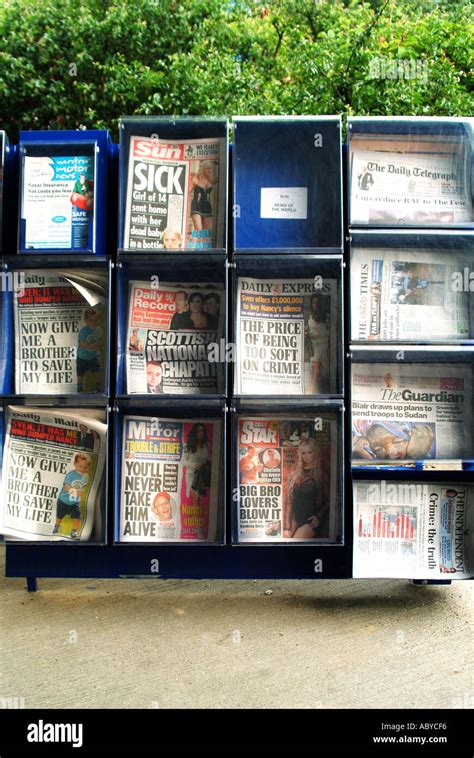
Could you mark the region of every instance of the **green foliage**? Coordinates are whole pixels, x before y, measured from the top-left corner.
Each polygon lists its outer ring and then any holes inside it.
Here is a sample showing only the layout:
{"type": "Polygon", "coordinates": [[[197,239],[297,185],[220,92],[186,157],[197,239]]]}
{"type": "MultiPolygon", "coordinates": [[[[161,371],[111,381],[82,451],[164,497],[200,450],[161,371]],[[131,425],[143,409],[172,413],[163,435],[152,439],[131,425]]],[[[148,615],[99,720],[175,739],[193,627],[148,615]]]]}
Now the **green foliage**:
{"type": "Polygon", "coordinates": [[[4,0],[0,13],[0,89],[2,125],[14,140],[18,128],[46,128],[111,127],[115,133],[120,114],[355,114],[472,115],[474,100],[472,70],[473,8],[471,0],[269,0],[31,0],[4,0]]]}

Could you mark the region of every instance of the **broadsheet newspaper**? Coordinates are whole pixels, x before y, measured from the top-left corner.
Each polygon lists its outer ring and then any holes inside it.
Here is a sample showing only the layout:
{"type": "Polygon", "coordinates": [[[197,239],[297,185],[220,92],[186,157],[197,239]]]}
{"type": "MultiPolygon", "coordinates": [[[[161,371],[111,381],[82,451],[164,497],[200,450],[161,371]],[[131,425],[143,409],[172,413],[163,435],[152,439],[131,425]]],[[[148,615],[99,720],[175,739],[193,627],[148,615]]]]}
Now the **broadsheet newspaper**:
{"type": "Polygon", "coordinates": [[[313,279],[288,280],[262,280],[239,276],[238,287],[237,363],[238,367],[237,391],[242,394],[329,394],[337,391],[337,353],[338,331],[337,282],[333,279],[317,279],[317,289],[313,279]]]}
{"type": "Polygon", "coordinates": [[[403,483],[387,481],[354,481],[354,548],[353,577],[376,578],[444,579],[464,579],[474,576],[472,532],[474,525],[474,485],[455,483],[403,483]]]}
{"type": "Polygon", "coordinates": [[[15,392],[27,394],[63,394],[101,391],[103,387],[107,342],[107,274],[92,270],[68,271],[48,269],[43,270],[25,271],[22,289],[14,292],[15,354],[15,392]]]}
{"type": "Polygon", "coordinates": [[[354,246],[351,264],[352,331],[352,340],[412,341],[435,340],[459,340],[472,338],[471,293],[463,288],[464,270],[468,263],[467,256],[457,249],[444,253],[421,249],[417,250],[360,247],[354,246]]]}
{"type": "Polygon", "coordinates": [[[213,284],[172,284],[160,283],[160,287],[153,288],[149,282],[132,281],[130,285],[129,318],[126,351],[127,385],[129,393],[211,394],[222,391],[220,365],[218,361],[212,360],[212,349],[217,349],[223,336],[223,321],[225,310],[224,291],[222,286],[213,284]]]}
{"type": "Polygon", "coordinates": [[[218,538],[218,531],[220,522],[219,503],[221,481],[220,446],[221,421],[217,420],[178,420],[125,416],[123,426],[120,525],[120,540],[125,542],[214,541],[218,538]]]}
{"type": "Polygon", "coordinates": [[[26,155],[24,159],[24,170],[22,200],[22,220],[25,226],[25,248],[33,250],[50,249],[89,249],[92,245],[92,222],[94,211],[94,157],[85,155],[67,156],[32,156],[26,155]]]}
{"type": "MultiPolygon", "coordinates": [[[[472,204],[470,192],[470,162],[467,140],[454,141],[442,143],[434,141],[419,146],[419,152],[399,152],[399,143],[387,141],[382,149],[371,148],[370,141],[355,140],[351,146],[351,224],[407,224],[416,225],[432,223],[439,224],[469,223],[472,219],[472,204]]],[[[416,150],[417,143],[414,139],[410,145],[411,150],[416,150]]]]}
{"type": "Polygon", "coordinates": [[[86,410],[12,407],[7,412],[2,470],[0,509],[1,524],[0,533],[15,538],[40,541],[77,540],[89,540],[93,529],[96,513],[100,510],[101,482],[104,468],[107,426],[86,410]]]}
{"type": "Polygon", "coordinates": [[[238,424],[238,468],[239,472],[238,511],[238,538],[240,542],[254,541],[263,542],[302,541],[335,542],[338,528],[337,497],[337,421],[333,418],[316,418],[302,415],[295,418],[270,418],[240,417],[238,424]]]}
{"type": "Polygon", "coordinates": [[[364,466],[385,463],[403,466],[409,462],[430,460],[434,468],[436,459],[461,461],[472,456],[472,367],[467,364],[413,364],[393,363],[387,364],[354,362],[352,372],[352,464],[364,466]]]}
{"type": "Polygon", "coordinates": [[[137,251],[161,249],[207,249],[224,247],[224,235],[226,191],[225,140],[218,138],[172,142],[163,140],[132,136],[130,140],[130,151],[126,203],[124,238],[124,248],[137,251]]]}

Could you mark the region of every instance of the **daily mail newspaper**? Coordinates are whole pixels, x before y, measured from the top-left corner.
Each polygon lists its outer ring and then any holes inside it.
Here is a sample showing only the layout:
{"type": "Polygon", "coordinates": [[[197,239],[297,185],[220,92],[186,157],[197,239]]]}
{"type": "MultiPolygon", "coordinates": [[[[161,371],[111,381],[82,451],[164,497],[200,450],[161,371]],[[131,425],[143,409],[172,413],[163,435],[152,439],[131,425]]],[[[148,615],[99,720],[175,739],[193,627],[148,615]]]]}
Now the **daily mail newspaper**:
{"type": "Polygon", "coordinates": [[[338,327],[337,282],[331,279],[267,280],[239,277],[238,282],[237,364],[238,368],[237,392],[241,394],[329,394],[337,391],[337,353],[338,327]]]}
{"type": "Polygon", "coordinates": [[[337,497],[337,421],[331,418],[315,418],[303,415],[296,418],[270,418],[240,417],[238,424],[238,538],[240,542],[308,542],[335,542],[338,528],[337,497]]]}
{"type": "Polygon", "coordinates": [[[472,456],[472,366],[465,364],[410,364],[396,363],[384,364],[355,362],[352,371],[352,465],[366,466],[377,465],[383,461],[403,466],[407,461],[438,460],[462,460],[472,456]]]}
{"type": "Polygon", "coordinates": [[[166,249],[207,249],[224,247],[226,172],[225,140],[220,138],[191,140],[180,142],[132,136],[130,140],[130,154],[127,189],[124,237],[124,248],[136,251],[166,249]]]}
{"type": "Polygon", "coordinates": [[[14,292],[15,360],[15,392],[23,394],[67,394],[102,391],[107,342],[107,278],[105,273],[83,270],[76,274],[74,270],[66,271],[50,269],[41,270],[23,271],[23,287],[14,292]]]}
{"type": "Polygon", "coordinates": [[[121,494],[120,517],[120,541],[125,542],[163,542],[184,541],[189,542],[216,541],[221,521],[219,511],[220,483],[220,438],[221,422],[217,420],[194,419],[190,420],[179,420],[125,416],[123,426],[121,494]]]}
{"type": "Polygon", "coordinates": [[[474,526],[474,485],[455,483],[401,483],[392,481],[354,481],[354,546],[353,577],[368,578],[448,579],[465,579],[474,576],[474,564],[472,530],[474,526]]]}
{"type": "Polygon", "coordinates": [[[85,411],[56,409],[15,407],[10,406],[7,412],[0,493],[0,533],[15,538],[38,541],[89,540],[94,526],[94,518],[98,510],[105,459],[107,426],[85,411]]]}
{"type": "Polygon", "coordinates": [[[352,340],[412,341],[419,342],[427,339],[443,341],[470,339],[473,331],[471,300],[473,294],[464,288],[464,269],[469,266],[468,257],[459,250],[450,250],[449,254],[422,249],[416,250],[360,247],[354,246],[351,264],[352,340]]]}
{"type": "Polygon", "coordinates": [[[126,352],[127,386],[130,394],[141,393],[160,394],[164,393],[183,394],[212,394],[222,391],[218,361],[209,360],[213,357],[212,349],[218,347],[223,336],[223,322],[225,310],[223,286],[212,284],[175,284],[160,283],[160,287],[151,287],[150,282],[132,281],[130,285],[129,316],[126,352]]]}

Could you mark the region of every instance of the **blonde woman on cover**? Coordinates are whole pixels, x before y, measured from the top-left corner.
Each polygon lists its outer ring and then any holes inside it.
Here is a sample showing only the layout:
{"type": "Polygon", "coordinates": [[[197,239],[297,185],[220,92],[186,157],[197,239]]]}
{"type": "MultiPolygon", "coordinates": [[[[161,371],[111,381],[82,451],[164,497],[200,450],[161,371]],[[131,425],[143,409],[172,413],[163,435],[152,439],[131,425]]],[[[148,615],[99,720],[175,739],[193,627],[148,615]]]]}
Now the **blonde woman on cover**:
{"type": "Polygon", "coordinates": [[[327,507],[323,507],[320,483],[321,479],[321,472],[320,451],[315,440],[310,438],[301,440],[298,450],[298,457],[293,474],[289,477],[284,521],[284,537],[298,539],[313,539],[318,536],[323,519],[326,514],[327,507]]]}
{"type": "Polygon", "coordinates": [[[191,205],[191,215],[194,228],[197,231],[212,229],[213,214],[211,202],[211,193],[214,185],[217,184],[217,180],[212,177],[212,164],[208,161],[201,161],[198,172],[191,174],[190,190],[193,194],[191,205]]]}

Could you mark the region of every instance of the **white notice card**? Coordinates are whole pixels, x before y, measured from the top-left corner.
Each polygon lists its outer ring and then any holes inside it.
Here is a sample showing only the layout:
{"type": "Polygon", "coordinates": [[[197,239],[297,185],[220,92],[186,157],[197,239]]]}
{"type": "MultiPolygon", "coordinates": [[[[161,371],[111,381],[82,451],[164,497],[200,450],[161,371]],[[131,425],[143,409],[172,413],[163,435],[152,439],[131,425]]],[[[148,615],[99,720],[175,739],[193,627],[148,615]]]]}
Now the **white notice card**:
{"type": "Polygon", "coordinates": [[[307,187],[292,187],[288,188],[261,188],[261,209],[260,214],[261,218],[286,219],[307,219],[307,187]]]}

